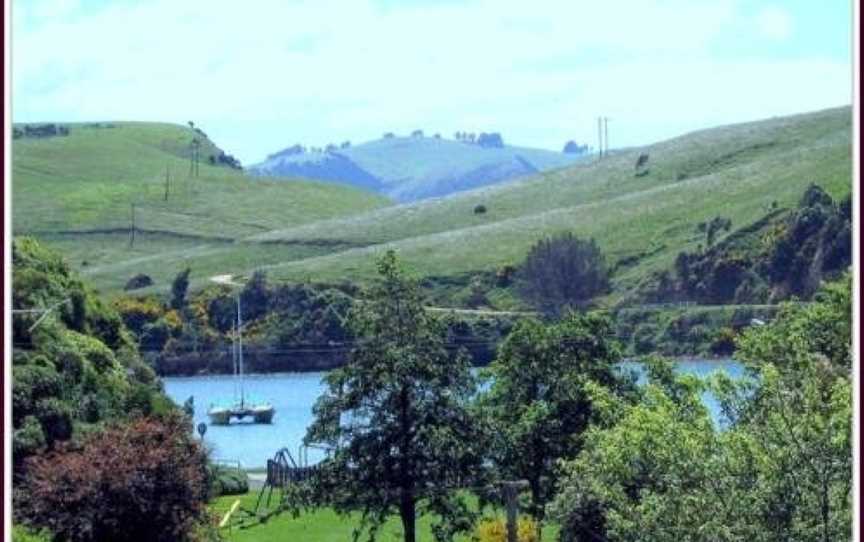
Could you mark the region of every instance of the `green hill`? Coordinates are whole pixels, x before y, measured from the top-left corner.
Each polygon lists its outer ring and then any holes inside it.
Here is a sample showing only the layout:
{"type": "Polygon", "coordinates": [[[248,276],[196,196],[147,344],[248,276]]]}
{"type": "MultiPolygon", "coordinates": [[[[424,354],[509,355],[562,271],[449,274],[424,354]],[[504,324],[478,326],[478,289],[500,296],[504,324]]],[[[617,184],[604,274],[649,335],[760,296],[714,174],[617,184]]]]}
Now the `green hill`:
{"type": "Polygon", "coordinates": [[[272,276],[294,279],[309,275],[328,280],[349,276],[372,275],[372,254],[381,250],[383,242],[398,249],[404,259],[429,276],[454,276],[496,268],[521,261],[530,245],[544,235],[569,229],[580,235],[596,237],[612,262],[630,257],[637,262],[614,277],[618,291],[625,291],[652,270],[669,265],[680,250],[692,250],[704,239],[695,230],[697,224],[719,215],[730,218],[737,229],[762,218],[775,200],[782,207],[793,207],[811,181],[820,184],[838,199],[851,191],[851,109],[842,108],[700,131],[640,149],[619,152],[599,162],[578,165],[511,184],[455,195],[448,198],[387,208],[341,220],[335,220],[254,236],[258,241],[309,242],[335,241],[369,246],[315,258],[281,264],[268,269],[272,276]],[[641,153],[648,153],[647,175],[637,176],[633,166],[641,153]],[[488,209],[485,214],[474,214],[474,206],[482,203],[488,209]]]}
{"type": "MultiPolygon", "coordinates": [[[[562,230],[596,238],[612,264],[626,260],[613,277],[615,292],[610,302],[627,296],[650,272],[669,267],[680,250],[694,250],[705,237],[696,232],[696,224],[721,216],[732,219],[733,231],[763,218],[776,200],[779,207],[793,207],[811,181],[819,184],[838,199],[851,191],[851,108],[842,108],[704,130],[642,148],[620,151],[600,161],[584,162],[502,185],[465,192],[447,197],[388,207],[366,193],[339,188],[333,195],[345,198],[340,213],[328,199],[327,213],[281,217],[273,196],[278,190],[295,191],[300,184],[263,181],[249,183],[236,172],[219,172],[218,179],[242,193],[255,192],[240,202],[228,193],[215,192],[207,208],[222,209],[221,217],[256,225],[245,229],[224,223],[208,226],[196,219],[181,227],[181,217],[171,219],[183,233],[220,235],[231,229],[230,241],[155,235],[130,252],[124,236],[113,237],[98,262],[80,245],[83,238],[94,244],[94,236],[51,239],[69,254],[75,266],[88,259],[84,273],[103,289],[117,290],[137,271],[151,274],[161,289],[178,270],[190,264],[198,286],[212,274],[245,273],[264,267],[273,280],[361,281],[374,274],[374,255],[392,246],[440,292],[439,302],[455,302],[474,276],[519,263],[536,239],[562,230]],[[637,175],[634,167],[640,153],[648,154],[647,173],[637,175]],[[367,211],[357,212],[356,198],[364,198],[367,211]],[[475,214],[477,204],[485,205],[487,213],[475,214]]],[[[20,160],[16,160],[16,232],[21,221],[38,219],[17,216],[43,203],[38,190],[24,193],[17,188],[36,174],[19,172],[20,160]]],[[[74,209],[80,193],[90,194],[90,182],[80,179],[66,182],[65,209],[74,209]]],[[[148,196],[154,205],[159,200],[164,166],[156,162],[147,174],[148,196]]],[[[508,291],[490,294],[497,307],[513,307],[508,291]]],[[[128,214],[128,200],[119,200],[115,216],[120,225],[128,214]]],[[[59,198],[63,180],[50,181],[44,180],[59,198]]],[[[43,167],[62,170],[55,160],[43,156],[43,167]]],[[[16,140],[15,158],[24,154],[16,140]]],[[[327,190],[319,184],[309,184],[308,189],[327,190]]],[[[189,164],[178,156],[178,169],[189,164]]]]}
{"type": "MultiPolygon", "coordinates": [[[[389,204],[385,198],[347,186],[329,183],[264,181],[251,182],[245,172],[222,165],[215,159],[223,152],[204,136],[178,124],[124,123],[67,124],[68,136],[16,138],[13,143],[13,234],[34,234],[62,251],[72,263],[88,273],[102,264],[123,262],[157,267],[163,256],[191,260],[217,247],[231,246],[234,239],[266,231],[371,210],[389,204]],[[190,144],[194,136],[201,141],[198,177],[190,176],[190,144]],[[131,205],[135,204],[135,244],[130,246],[131,205]],[[166,172],[168,176],[168,196],[166,201],[166,172]]],[[[263,260],[252,256],[234,262],[252,266],[263,260]]],[[[302,255],[316,253],[314,247],[298,247],[296,252],[302,255]]],[[[274,261],[280,261],[288,256],[280,252],[274,261]]]]}
{"type": "Polygon", "coordinates": [[[295,147],[269,156],[267,160],[251,167],[253,172],[263,176],[283,174],[348,183],[384,194],[398,201],[405,202],[443,196],[471,189],[505,182],[516,178],[573,164],[585,157],[545,150],[503,145],[499,147],[487,146],[435,137],[414,136],[402,137],[395,136],[323,152],[299,152],[295,147]]]}

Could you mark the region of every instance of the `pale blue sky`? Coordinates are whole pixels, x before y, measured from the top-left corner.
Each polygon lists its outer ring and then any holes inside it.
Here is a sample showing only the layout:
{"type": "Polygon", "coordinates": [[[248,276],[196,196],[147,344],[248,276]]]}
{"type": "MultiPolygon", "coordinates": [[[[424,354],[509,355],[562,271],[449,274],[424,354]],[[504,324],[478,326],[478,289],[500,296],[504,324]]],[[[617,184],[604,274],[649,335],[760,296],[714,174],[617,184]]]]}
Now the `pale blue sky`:
{"type": "Polygon", "coordinates": [[[358,142],[375,138],[387,130],[403,134],[417,128],[450,136],[455,130],[500,131],[509,143],[558,149],[570,138],[596,145],[595,117],[609,116],[612,146],[645,144],[700,128],[851,103],[851,3],[844,0],[674,0],[536,1],[480,0],[319,0],[307,2],[274,0],[13,0],[13,115],[15,122],[109,120],[195,121],[219,144],[248,164],[295,142],[318,146],[347,139],[358,142]]]}

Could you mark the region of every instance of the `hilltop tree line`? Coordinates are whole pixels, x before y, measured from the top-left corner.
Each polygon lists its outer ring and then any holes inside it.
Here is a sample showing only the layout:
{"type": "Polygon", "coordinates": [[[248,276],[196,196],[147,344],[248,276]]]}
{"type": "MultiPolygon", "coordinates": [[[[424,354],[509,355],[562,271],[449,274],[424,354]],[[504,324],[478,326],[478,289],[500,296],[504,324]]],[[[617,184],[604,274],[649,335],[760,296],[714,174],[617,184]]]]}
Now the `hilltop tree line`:
{"type": "Polygon", "coordinates": [[[51,123],[34,125],[28,124],[13,127],[12,133],[13,139],[28,138],[43,138],[59,136],[68,136],[70,131],[67,126],[51,123]]]}

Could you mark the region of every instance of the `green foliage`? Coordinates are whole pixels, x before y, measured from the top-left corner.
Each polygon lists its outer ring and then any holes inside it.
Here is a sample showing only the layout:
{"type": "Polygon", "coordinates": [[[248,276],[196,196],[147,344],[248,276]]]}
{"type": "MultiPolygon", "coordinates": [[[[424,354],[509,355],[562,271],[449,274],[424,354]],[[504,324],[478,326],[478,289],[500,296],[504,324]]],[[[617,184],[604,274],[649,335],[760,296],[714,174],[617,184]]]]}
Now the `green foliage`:
{"type": "Polygon", "coordinates": [[[611,324],[608,319],[595,314],[577,315],[572,313],[559,323],[547,325],[532,319],[520,320],[502,345],[498,356],[489,369],[491,385],[478,399],[480,409],[489,419],[498,434],[490,451],[496,470],[503,479],[524,479],[529,482],[531,497],[527,511],[537,520],[542,522],[546,505],[554,495],[557,487],[557,461],[577,454],[581,448],[581,434],[589,427],[595,409],[588,389],[593,383],[623,393],[629,385],[617,375],[614,366],[620,359],[619,347],[611,338],[611,324]]]}
{"type": "Polygon", "coordinates": [[[186,301],[186,296],[189,284],[189,276],[191,272],[191,268],[187,267],[184,270],[177,274],[172,283],[171,290],[171,297],[170,306],[177,310],[181,310],[185,307],[186,301]]]}
{"type": "Polygon", "coordinates": [[[728,219],[717,217],[709,223],[700,223],[699,230],[708,232],[707,251],[680,252],[674,264],[675,278],[663,280],[659,272],[645,293],[646,297],[665,301],[679,299],[708,303],[763,303],[785,299],[793,295],[808,299],[816,291],[821,280],[835,278],[851,264],[851,221],[842,205],[837,205],[827,191],[812,183],[801,198],[797,208],[787,214],[774,208],[759,220],[732,233],[717,244],[712,241],[715,232],[732,227],[728,219]]]}
{"type": "Polygon", "coordinates": [[[241,304],[244,321],[258,318],[266,314],[268,309],[269,293],[267,284],[266,273],[258,269],[245,284],[243,289],[240,294],[241,304]]]}
{"type": "Polygon", "coordinates": [[[467,405],[475,389],[466,356],[449,354],[444,346],[445,330],[441,322],[423,307],[417,283],[401,270],[393,253],[389,252],[379,260],[380,281],[370,291],[366,300],[351,312],[351,327],[359,341],[348,364],[326,375],[327,390],[314,406],[315,420],[307,432],[306,441],[327,444],[335,449],[332,456],[321,464],[319,495],[339,512],[362,511],[363,519],[355,534],[355,539],[365,531],[370,541],[389,515],[397,512],[402,519],[405,541],[414,541],[418,509],[437,513],[442,519],[436,536],[446,536],[451,525],[470,525],[470,520],[456,523],[456,516],[464,516],[469,511],[459,504],[461,497],[451,489],[479,474],[484,449],[481,431],[467,405]]]}
{"type": "Polygon", "coordinates": [[[12,527],[12,542],[50,542],[51,540],[50,532],[46,530],[36,531],[27,528],[23,526],[16,525],[12,527]]]}
{"type": "Polygon", "coordinates": [[[749,374],[739,382],[719,373],[710,382],[711,389],[720,400],[725,419],[723,429],[715,427],[700,397],[705,385],[693,377],[675,376],[670,365],[655,359],[649,363],[649,381],[639,402],[631,405],[598,388],[601,422],[585,432],[583,451],[565,465],[566,478],[551,510],[562,525],[562,539],[678,541],[682,539],[783,541],[788,540],[847,540],[851,534],[852,447],[851,442],[851,280],[848,276],[820,291],[814,304],[805,307],[786,305],[773,323],[748,329],[739,339],[735,357],[744,362],[749,374]]]}
{"type": "Polygon", "coordinates": [[[29,332],[35,321],[27,312],[20,318],[16,315],[14,326],[17,334],[15,364],[12,370],[13,386],[13,440],[16,479],[26,458],[47,448],[55,448],[61,443],[75,438],[82,430],[109,420],[124,419],[133,414],[126,407],[133,405],[144,406],[140,410],[149,412],[162,396],[153,373],[138,356],[132,337],[114,308],[102,303],[71,271],[59,256],[31,238],[21,238],[13,242],[13,301],[15,308],[51,307],[66,297],[72,300],[68,313],[58,307],[29,332]]]}
{"type": "Polygon", "coordinates": [[[595,296],[606,292],[609,287],[609,272],[603,255],[593,238],[585,241],[569,232],[564,234],[538,241],[531,249],[519,270],[519,288],[523,296],[534,306],[545,313],[560,314],[568,308],[585,308],[595,296]]]}
{"type": "Polygon", "coordinates": [[[248,474],[244,471],[239,469],[221,466],[211,466],[209,470],[210,492],[210,497],[216,497],[228,495],[241,495],[249,492],[248,474]]]}

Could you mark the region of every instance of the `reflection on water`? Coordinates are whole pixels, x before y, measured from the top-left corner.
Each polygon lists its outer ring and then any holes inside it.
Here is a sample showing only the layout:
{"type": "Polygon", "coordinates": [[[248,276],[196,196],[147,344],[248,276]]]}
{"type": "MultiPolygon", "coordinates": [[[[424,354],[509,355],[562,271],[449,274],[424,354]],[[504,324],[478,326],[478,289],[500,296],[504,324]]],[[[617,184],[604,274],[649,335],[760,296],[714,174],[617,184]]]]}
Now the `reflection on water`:
{"type": "MultiPolygon", "coordinates": [[[[207,417],[207,410],[211,404],[224,403],[234,398],[235,384],[233,377],[225,375],[216,376],[164,378],[166,392],[176,403],[181,404],[190,397],[194,397],[195,411],[195,425],[201,422],[209,423],[204,440],[213,450],[213,457],[221,459],[239,460],[244,468],[256,468],[265,466],[267,461],[279,448],[286,447],[296,456],[306,430],[312,419],[312,408],[317,398],[325,389],[321,381],[324,372],[309,373],[285,373],[261,375],[247,375],[245,390],[258,400],[270,402],[276,410],[272,425],[260,425],[249,423],[233,423],[229,426],[211,426],[207,417]]],[[[679,371],[705,377],[716,370],[722,370],[734,377],[742,376],[742,365],[732,360],[690,360],[677,362],[676,366],[679,371]]],[[[704,398],[715,419],[719,419],[719,405],[709,393],[704,398]]],[[[323,451],[315,449],[308,449],[308,460],[313,463],[323,458],[323,451]]],[[[644,381],[644,373],[637,362],[624,362],[624,367],[640,372],[640,381],[644,381]]]]}

